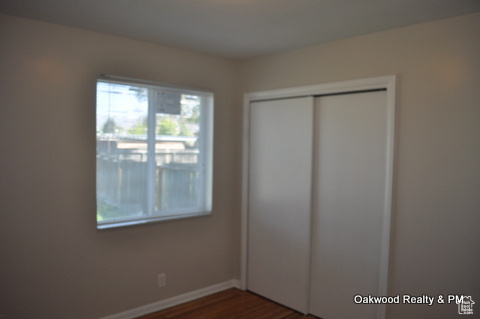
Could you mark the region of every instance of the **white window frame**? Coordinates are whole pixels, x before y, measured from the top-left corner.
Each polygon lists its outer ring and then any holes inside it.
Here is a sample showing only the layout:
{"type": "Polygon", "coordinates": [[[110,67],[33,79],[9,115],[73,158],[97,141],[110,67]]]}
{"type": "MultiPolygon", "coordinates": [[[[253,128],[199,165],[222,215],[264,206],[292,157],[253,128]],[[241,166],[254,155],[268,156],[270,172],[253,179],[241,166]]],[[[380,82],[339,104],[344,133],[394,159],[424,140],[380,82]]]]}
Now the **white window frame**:
{"type": "MultiPolygon", "coordinates": [[[[212,210],[212,190],[213,168],[213,114],[214,96],[212,92],[201,89],[167,84],[151,81],[135,79],[110,75],[100,75],[95,83],[104,82],[115,84],[128,85],[159,89],[170,92],[199,96],[201,98],[198,143],[198,163],[200,178],[198,193],[200,194],[199,203],[196,207],[190,208],[182,208],[157,211],[154,208],[155,195],[156,189],[155,172],[156,168],[155,157],[155,150],[156,134],[155,130],[148,129],[147,134],[147,192],[146,196],[147,200],[147,211],[142,217],[132,217],[101,221],[97,221],[97,229],[105,229],[130,226],[142,224],[203,216],[211,214],[212,210]]],[[[155,113],[153,103],[148,103],[147,127],[151,127],[155,126],[155,113]]],[[[149,102],[151,97],[149,94],[149,102]]]]}

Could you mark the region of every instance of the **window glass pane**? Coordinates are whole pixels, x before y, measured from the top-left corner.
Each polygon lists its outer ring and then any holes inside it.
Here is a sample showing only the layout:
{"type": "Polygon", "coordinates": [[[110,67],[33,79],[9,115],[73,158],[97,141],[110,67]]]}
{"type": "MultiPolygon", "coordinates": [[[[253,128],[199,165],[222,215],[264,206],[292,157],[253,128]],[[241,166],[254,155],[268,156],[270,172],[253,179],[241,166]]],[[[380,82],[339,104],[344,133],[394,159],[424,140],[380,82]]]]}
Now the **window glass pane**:
{"type": "Polygon", "coordinates": [[[156,211],[169,211],[172,209],[181,209],[198,207],[200,204],[199,200],[200,174],[198,140],[200,129],[200,100],[198,96],[178,94],[178,100],[180,107],[178,114],[174,114],[156,113],[156,167],[157,171],[155,207],[156,211]]]}
{"type": "Polygon", "coordinates": [[[147,125],[148,103],[145,89],[126,85],[98,82],[97,87],[97,183],[97,221],[116,220],[141,216],[146,214],[147,139],[147,125]]]}

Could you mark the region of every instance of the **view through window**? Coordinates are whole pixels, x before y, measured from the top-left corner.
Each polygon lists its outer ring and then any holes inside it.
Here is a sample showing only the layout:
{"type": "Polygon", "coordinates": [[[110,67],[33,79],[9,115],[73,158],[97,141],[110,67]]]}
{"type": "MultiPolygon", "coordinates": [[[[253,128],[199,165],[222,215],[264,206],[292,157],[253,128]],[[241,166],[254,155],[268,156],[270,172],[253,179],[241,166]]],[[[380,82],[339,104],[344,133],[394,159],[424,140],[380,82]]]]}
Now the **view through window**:
{"type": "Polygon", "coordinates": [[[213,106],[213,93],[194,90],[163,86],[152,83],[113,77],[100,77],[97,81],[96,113],[97,165],[97,225],[98,229],[207,214],[211,211],[212,120],[213,106]]]}

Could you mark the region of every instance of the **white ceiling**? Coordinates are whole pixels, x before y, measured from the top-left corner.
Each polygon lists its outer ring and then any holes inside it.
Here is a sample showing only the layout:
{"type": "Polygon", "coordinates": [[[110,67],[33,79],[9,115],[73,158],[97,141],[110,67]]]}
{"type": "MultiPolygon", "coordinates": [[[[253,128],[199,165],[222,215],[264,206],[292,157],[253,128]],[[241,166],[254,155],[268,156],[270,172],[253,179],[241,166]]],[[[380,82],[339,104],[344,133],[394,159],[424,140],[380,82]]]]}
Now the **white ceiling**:
{"type": "Polygon", "coordinates": [[[480,0],[0,0],[0,13],[30,18],[126,37],[237,59],[246,58],[289,50],[324,42],[426,22],[480,11],[480,0]]]}

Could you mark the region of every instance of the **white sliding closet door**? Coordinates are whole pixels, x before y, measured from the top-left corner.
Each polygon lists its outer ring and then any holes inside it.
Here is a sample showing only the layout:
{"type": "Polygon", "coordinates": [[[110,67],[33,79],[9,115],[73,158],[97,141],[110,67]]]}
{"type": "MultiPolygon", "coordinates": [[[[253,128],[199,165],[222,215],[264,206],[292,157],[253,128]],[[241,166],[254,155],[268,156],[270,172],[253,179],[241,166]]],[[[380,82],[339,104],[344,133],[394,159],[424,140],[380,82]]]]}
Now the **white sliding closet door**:
{"type": "Polygon", "coordinates": [[[383,285],[381,277],[382,243],[385,215],[387,168],[387,122],[386,91],[360,93],[320,97],[315,99],[315,113],[314,196],[310,306],[310,313],[325,319],[342,319],[347,318],[370,319],[377,318],[378,306],[354,304],[353,298],[356,294],[369,295],[379,295],[383,285]]]}
{"type": "Polygon", "coordinates": [[[311,209],[312,144],[313,136],[313,97],[305,97],[271,101],[253,102],[250,106],[249,167],[248,218],[247,289],[304,313],[308,312],[308,291],[310,243],[311,209]]]}

